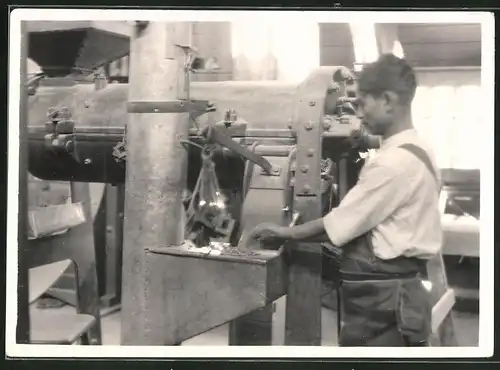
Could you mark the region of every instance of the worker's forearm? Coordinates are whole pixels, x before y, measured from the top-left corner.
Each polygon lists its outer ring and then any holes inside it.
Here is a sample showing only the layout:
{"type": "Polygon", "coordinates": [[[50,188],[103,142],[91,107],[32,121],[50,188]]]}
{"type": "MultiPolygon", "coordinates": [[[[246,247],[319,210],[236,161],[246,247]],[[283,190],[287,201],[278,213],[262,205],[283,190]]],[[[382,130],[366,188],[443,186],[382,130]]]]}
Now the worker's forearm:
{"type": "Polygon", "coordinates": [[[304,241],[312,242],[316,243],[320,243],[331,242],[331,241],[329,237],[326,232],[324,232],[320,234],[306,239],[304,241]]]}
{"type": "Polygon", "coordinates": [[[327,241],[328,239],[325,230],[322,218],[305,223],[285,229],[284,233],[285,238],[296,241],[327,241]]]}

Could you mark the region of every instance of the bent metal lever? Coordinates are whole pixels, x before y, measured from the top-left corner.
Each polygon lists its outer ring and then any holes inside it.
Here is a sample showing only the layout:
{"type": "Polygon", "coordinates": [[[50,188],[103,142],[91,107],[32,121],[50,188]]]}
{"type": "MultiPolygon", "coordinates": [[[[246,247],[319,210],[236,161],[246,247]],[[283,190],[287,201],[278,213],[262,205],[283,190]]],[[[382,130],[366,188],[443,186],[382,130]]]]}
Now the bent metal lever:
{"type": "Polygon", "coordinates": [[[268,174],[271,174],[273,170],[271,163],[261,156],[254,153],[243,146],[234,141],[231,137],[223,133],[221,129],[211,126],[207,126],[202,129],[200,134],[204,137],[210,141],[217,143],[235,152],[251,162],[252,162],[263,168],[268,174]]]}

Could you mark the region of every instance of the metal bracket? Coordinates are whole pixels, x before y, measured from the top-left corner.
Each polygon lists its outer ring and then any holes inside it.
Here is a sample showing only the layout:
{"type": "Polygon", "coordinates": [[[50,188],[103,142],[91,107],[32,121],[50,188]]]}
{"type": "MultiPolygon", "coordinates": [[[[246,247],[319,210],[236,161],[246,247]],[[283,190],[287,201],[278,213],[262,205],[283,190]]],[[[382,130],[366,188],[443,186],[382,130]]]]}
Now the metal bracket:
{"type": "Polygon", "coordinates": [[[75,123],[72,119],[70,111],[67,107],[57,108],[52,107],[48,109],[47,114],[49,121],[45,123],[45,133],[44,138],[45,146],[50,149],[55,153],[63,153],[71,155],[74,159],[78,161],[77,153],[75,148],[76,144],[76,137],[74,133],[75,123]]]}
{"type": "Polygon", "coordinates": [[[198,112],[208,112],[212,106],[208,101],[201,101],[193,100],[189,101],[183,100],[176,100],[172,101],[140,101],[136,102],[132,101],[127,103],[127,113],[175,113],[198,112]]]}

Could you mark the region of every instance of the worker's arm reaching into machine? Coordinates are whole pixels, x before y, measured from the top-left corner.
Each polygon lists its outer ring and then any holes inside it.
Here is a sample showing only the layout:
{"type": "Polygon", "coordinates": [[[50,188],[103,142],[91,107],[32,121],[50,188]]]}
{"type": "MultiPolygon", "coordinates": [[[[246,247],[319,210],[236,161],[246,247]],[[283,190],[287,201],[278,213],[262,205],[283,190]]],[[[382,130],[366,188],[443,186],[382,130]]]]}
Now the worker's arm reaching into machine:
{"type": "Polygon", "coordinates": [[[267,223],[258,225],[249,236],[263,243],[272,242],[278,239],[300,241],[325,241],[329,240],[336,246],[340,247],[378,225],[388,217],[409,198],[410,194],[409,180],[402,171],[398,171],[398,168],[386,166],[380,160],[367,163],[361,172],[358,182],[347,194],[339,205],[322,218],[292,227],[284,227],[267,223]]]}

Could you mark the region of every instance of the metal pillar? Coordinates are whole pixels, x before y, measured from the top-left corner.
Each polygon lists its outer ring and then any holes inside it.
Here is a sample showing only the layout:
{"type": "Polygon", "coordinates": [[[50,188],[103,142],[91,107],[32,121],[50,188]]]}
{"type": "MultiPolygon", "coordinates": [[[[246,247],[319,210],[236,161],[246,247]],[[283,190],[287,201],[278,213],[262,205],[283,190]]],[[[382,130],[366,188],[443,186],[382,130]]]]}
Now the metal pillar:
{"type": "Polygon", "coordinates": [[[21,26],[20,93],[19,139],[20,141],[19,150],[19,181],[18,212],[19,216],[18,227],[18,287],[17,308],[18,312],[16,332],[16,343],[25,344],[29,343],[30,324],[29,309],[29,303],[28,268],[25,257],[28,242],[27,238],[28,194],[28,172],[27,153],[28,149],[27,134],[28,111],[27,104],[27,93],[25,85],[27,74],[27,63],[28,35],[26,31],[26,22],[22,21],[21,26]]]}
{"type": "MultiPolygon", "coordinates": [[[[148,248],[180,244],[179,228],[181,205],[181,193],[186,184],[187,162],[186,150],[179,143],[179,139],[187,139],[189,126],[188,113],[175,113],[161,114],[153,112],[149,113],[132,113],[129,117],[126,141],[127,159],[125,197],[122,290],[122,320],[121,345],[166,345],[166,334],[176,317],[167,317],[164,307],[169,291],[181,288],[164,280],[164,273],[170,268],[162,261],[158,262],[158,256],[148,253],[148,248]]],[[[182,44],[178,37],[187,34],[188,23],[150,23],[138,25],[131,40],[130,63],[129,100],[138,102],[165,101],[178,100],[183,77],[181,73],[183,52],[173,44],[182,44]]]]}

